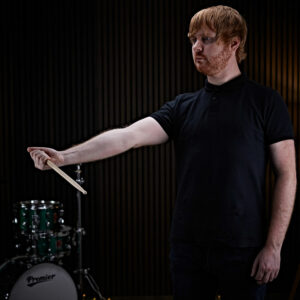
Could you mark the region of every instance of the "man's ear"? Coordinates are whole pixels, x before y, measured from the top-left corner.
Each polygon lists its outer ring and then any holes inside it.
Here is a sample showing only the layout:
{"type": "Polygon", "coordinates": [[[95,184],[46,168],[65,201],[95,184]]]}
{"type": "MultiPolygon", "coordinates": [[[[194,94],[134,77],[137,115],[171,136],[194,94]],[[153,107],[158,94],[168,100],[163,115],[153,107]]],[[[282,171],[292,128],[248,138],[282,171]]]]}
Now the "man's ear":
{"type": "Polygon", "coordinates": [[[238,48],[240,44],[240,39],[237,37],[233,37],[230,43],[230,46],[232,50],[236,51],[238,48]]]}

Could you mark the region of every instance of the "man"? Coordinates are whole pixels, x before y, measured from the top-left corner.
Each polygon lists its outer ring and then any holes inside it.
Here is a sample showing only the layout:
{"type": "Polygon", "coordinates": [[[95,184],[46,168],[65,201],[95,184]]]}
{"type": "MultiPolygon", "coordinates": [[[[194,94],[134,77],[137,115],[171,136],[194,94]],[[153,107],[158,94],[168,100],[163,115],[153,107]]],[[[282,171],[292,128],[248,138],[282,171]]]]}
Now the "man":
{"type": "Polygon", "coordinates": [[[47,169],[46,161],[49,159],[59,166],[88,162],[107,158],[133,148],[164,143],[173,139],[175,148],[178,190],[171,231],[171,264],[174,299],[213,299],[218,291],[222,296],[222,300],[247,299],[264,299],[266,283],[272,281],[277,277],[280,266],[280,252],[293,209],[296,187],[295,153],[292,127],[286,107],[281,97],[271,89],[263,87],[252,81],[240,72],[238,64],[245,58],[244,48],[246,40],[247,29],[245,21],[236,10],[225,6],[217,6],[201,10],[191,20],[188,36],[192,44],[192,55],[197,70],[207,76],[205,87],[194,93],[178,95],[174,100],[167,103],[158,111],[126,128],[111,130],[97,136],[75,147],[62,151],[39,147],[28,148],[36,167],[42,170],[47,169]],[[268,155],[270,155],[276,176],[276,184],[274,190],[271,221],[268,227],[264,220],[265,201],[264,197],[265,177],[265,169],[268,155]]]}

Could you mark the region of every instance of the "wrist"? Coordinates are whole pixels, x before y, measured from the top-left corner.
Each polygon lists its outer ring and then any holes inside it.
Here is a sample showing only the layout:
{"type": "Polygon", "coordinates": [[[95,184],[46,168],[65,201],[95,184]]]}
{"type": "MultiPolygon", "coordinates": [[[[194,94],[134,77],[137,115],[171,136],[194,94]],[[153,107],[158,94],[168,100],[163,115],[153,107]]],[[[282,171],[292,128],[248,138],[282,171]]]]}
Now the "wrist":
{"type": "Polygon", "coordinates": [[[265,245],[265,249],[266,248],[274,252],[279,252],[281,251],[282,245],[281,243],[277,243],[272,241],[267,241],[265,245]]]}
{"type": "Polygon", "coordinates": [[[59,164],[60,168],[62,166],[69,165],[71,164],[70,159],[70,155],[66,152],[68,151],[60,151],[58,152],[59,160],[59,164]]]}

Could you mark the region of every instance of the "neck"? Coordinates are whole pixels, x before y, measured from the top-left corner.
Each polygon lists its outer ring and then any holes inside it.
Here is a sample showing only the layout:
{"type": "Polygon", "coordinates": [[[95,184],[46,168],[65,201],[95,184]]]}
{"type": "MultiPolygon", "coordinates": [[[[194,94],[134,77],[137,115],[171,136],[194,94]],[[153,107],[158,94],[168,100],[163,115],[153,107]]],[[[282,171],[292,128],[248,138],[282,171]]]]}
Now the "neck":
{"type": "Polygon", "coordinates": [[[241,73],[236,60],[235,57],[233,61],[229,61],[226,67],[222,70],[216,74],[211,75],[207,75],[207,78],[208,82],[214,85],[221,85],[227,82],[240,75],[241,73]]]}

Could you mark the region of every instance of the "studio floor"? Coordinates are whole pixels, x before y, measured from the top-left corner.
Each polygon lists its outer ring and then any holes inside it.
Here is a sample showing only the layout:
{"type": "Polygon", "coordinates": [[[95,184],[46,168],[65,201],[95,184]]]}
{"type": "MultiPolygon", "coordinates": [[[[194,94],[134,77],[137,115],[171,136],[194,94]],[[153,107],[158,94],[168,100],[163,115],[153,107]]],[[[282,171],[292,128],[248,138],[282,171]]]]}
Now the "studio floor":
{"type": "MultiPolygon", "coordinates": [[[[106,298],[107,300],[111,299],[109,300],[173,300],[173,297],[171,296],[142,296],[140,297],[114,297],[106,298]]],[[[287,294],[273,293],[274,294],[269,294],[267,295],[265,300],[289,300],[289,296],[287,294]]],[[[216,298],[216,300],[223,300],[220,298],[216,298]]],[[[201,300],[201,297],[200,297],[196,300],[201,300]]],[[[296,300],[298,299],[294,299],[292,300],[296,300]]]]}

